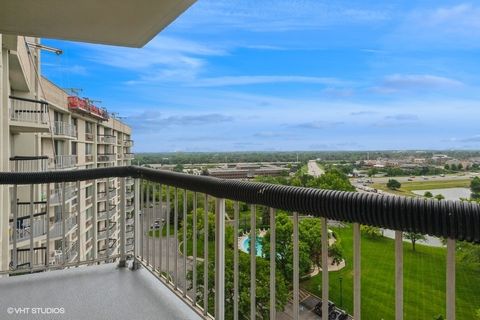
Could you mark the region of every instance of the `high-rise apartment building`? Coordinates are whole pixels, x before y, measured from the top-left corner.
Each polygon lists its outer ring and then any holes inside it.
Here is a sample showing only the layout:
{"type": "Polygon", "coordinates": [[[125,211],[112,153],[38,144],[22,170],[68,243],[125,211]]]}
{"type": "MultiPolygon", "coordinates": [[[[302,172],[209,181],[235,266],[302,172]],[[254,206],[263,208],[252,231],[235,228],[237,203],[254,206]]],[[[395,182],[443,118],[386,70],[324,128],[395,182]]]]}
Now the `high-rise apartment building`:
{"type": "MultiPolygon", "coordinates": [[[[118,166],[131,164],[133,157],[132,149],[131,128],[117,119],[110,117],[106,111],[95,106],[90,100],[71,95],[41,75],[39,42],[37,38],[2,35],[0,82],[0,148],[2,152],[0,158],[0,171],[21,172],[30,172],[118,166]]],[[[19,268],[30,263],[29,256],[33,254],[35,264],[55,264],[73,261],[94,259],[107,254],[116,254],[119,249],[119,228],[120,196],[125,197],[127,217],[133,210],[133,181],[127,179],[123,186],[117,178],[104,179],[37,186],[21,185],[4,189],[0,196],[0,269],[6,270],[9,266],[19,268]],[[126,193],[120,191],[121,186],[126,188],[126,193]],[[13,228],[14,220],[18,225],[13,228]]],[[[127,223],[127,234],[131,231],[127,223]]],[[[127,251],[129,241],[127,235],[127,251]]]]}

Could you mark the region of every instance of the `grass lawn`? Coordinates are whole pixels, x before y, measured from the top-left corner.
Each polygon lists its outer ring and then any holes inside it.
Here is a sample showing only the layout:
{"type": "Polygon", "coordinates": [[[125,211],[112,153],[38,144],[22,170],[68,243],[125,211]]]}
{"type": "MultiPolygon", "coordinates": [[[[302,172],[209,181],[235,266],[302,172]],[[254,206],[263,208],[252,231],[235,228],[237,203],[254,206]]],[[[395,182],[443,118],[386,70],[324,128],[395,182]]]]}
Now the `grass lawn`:
{"type": "MultiPolygon", "coordinates": [[[[436,248],[417,245],[417,251],[413,252],[409,243],[404,243],[404,319],[416,319],[420,320],[431,319],[440,314],[445,315],[445,262],[446,250],[442,248],[436,248]]],[[[394,319],[394,241],[387,238],[373,240],[362,236],[362,284],[362,319],[394,319]]],[[[475,310],[480,308],[480,267],[467,266],[457,262],[457,296],[456,301],[457,319],[474,319],[475,310]]],[[[353,255],[353,232],[351,227],[335,229],[340,238],[347,264],[343,270],[330,273],[330,299],[340,306],[340,277],[343,277],[343,308],[352,314],[353,309],[353,271],[352,267],[353,255]]],[[[303,282],[301,286],[315,294],[321,297],[321,274],[303,282]]]]}
{"type": "Polygon", "coordinates": [[[372,185],[372,187],[378,189],[391,193],[399,195],[408,196],[412,196],[416,195],[411,192],[413,190],[430,190],[434,189],[455,188],[469,188],[471,179],[462,179],[460,180],[440,180],[434,181],[432,180],[424,181],[402,182],[400,190],[392,190],[387,188],[386,183],[377,183],[372,185]]]}

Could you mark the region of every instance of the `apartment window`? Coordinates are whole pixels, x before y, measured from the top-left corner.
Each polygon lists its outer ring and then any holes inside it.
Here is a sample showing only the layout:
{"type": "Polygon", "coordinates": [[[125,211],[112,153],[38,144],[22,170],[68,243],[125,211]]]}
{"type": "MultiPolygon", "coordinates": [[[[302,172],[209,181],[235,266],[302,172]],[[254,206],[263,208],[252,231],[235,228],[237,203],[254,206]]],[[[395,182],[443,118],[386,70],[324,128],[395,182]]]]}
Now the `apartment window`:
{"type": "Polygon", "coordinates": [[[63,121],[63,114],[56,111],[54,111],[54,121],[63,121]]]}
{"type": "Polygon", "coordinates": [[[59,140],[55,140],[55,154],[58,155],[63,155],[64,153],[64,146],[63,141],[59,140]]]}
{"type": "Polygon", "coordinates": [[[93,134],[93,124],[90,122],[86,122],[85,125],[85,132],[91,134],[93,134]]]}
{"type": "Polygon", "coordinates": [[[72,142],[71,145],[71,151],[72,155],[77,155],[77,142],[72,142]]]}
{"type": "Polygon", "coordinates": [[[75,129],[75,136],[78,137],[78,120],[76,118],[72,118],[72,123],[75,129]]]}
{"type": "Polygon", "coordinates": [[[88,155],[92,155],[93,151],[93,145],[91,144],[85,144],[85,154],[88,155]]]}
{"type": "Polygon", "coordinates": [[[93,186],[88,186],[90,187],[86,187],[85,190],[85,197],[86,199],[92,196],[93,194],[93,186]]]}

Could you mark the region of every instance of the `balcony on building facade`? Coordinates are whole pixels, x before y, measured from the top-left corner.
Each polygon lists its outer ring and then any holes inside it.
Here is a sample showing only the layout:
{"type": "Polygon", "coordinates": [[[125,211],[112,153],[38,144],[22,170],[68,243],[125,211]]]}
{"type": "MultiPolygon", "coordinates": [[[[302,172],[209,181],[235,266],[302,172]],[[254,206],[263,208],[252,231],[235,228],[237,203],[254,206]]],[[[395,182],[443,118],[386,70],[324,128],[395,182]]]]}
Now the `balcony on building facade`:
{"type": "Polygon", "coordinates": [[[33,238],[42,236],[46,234],[48,225],[46,218],[47,213],[46,202],[44,201],[37,201],[33,202],[17,202],[16,207],[14,206],[12,210],[13,213],[9,221],[10,223],[10,242],[14,243],[14,236],[16,234],[15,241],[19,242],[33,238]]]}
{"type": "Polygon", "coordinates": [[[10,107],[9,111],[10,117],[10,125],[13,132],[49,132],[48,103],[44,101],[30,99],[18,97],[10,96],[10,107]]]}
{"type": "Polygon", "coordinates": [[[98,154],[97,157],[97,161],[100,162],[112,162],[116,160],[116,158],[115,154],[98,154]]]}
{"type": "Polygon", "coordinates": [[[63,220],[61,220],[54,222],[50,230],[49,236],[52,238],[62,237],[65,235],[67,235],[78,226],[77,221],[78,223],[78,219],[77,216],[72,213],[65,213],[66,218],[65,219],[65,233],[63,233],[63,220]]]}
{"type": "Polygon", "coordinates": [[[47,171],[49,158],[46,156],[15,156],[10,158],[10,167],[12,172],[40,172],[47,171]]]}
{"type": "Polygon", "coordinates": [[[77,190],[75,184],[69,183],[65,183],[64,189],[60,186],[52,190],[51,189],[50,198],[50,204],[51,206],[55,206],[68,202],[77,196],[77,190]],[[63,198],[63,194],[65,194],[65,198],[63,198]]]}
{"type": "Polygon", "coordinates": [[[94,162],[94,155],[90,154],[86,154],[85,157],[85,163],[89,163],[94,162]]]}
{"type": "Polygon", "coordinates": [[[113,135],[98,135],[97,138],[97,143],[102,144],[116,144],[116,137],[113,135]]]}
{"type": "Polygon", "coordinates": [[[127,140],[124,140],[123,142],[123,146],[128,148],[133,147],[133,140],[129,140],[131,139],[127,140]]]}
{"type": "Polygon", "coordinates": [[[89,142],[94,142],[94,137],[95,137],[93,133],[89,132],[86,132],[85,135],[85,140],[89,142]]]}
{"type": "Polygon", "coordinates": [[[76,138],[77,136],[77,129],[75,125],[66,122],[60,121],[54,121],[53,128],[53,134],[58,137],[59,136],[69,138],[76,138]]]}
{"type": "Polygon", "coordinates": [[[127,160],[133,160],[134,158],[134,153],[124,153],[124,159],[127,160]]]}
{"type": "Polygon", "coordinates": [[[56,155],[53,160],[51,165],[52,169],[59,170],[67,169],[72,168],[76,166],[78,161],[78,156],[76,155],[56,155]]]}
{"type": "MultiPolygon", "coordinates": [[[[35,175],[24,173],[3,173],[0,177],[0,185],[41,185],[91,179],[118,178],[121,201],[116,219],[109,220],[105,228],[97,232],[96,256],[88,259],[74,252],[76,247],[62,237],[63,250],[48,247],[44,242],[29,248],[30,255],[22,260],[25,266],[20,269],[19,256],[26,247],[12,249],[12,263],[9,269],[0,272],[10,275],[86,265],[86,268],[75,268],[70,272],[87,272],[81,269],[100,268],[99,263],[117,262],[120,267],[128,262],[147,271],[159,281],[152,284],[172,291],[167,297],[172,304],[179,299],[194,312],[187,319],[225,319],[227,310],[230,318],[239,318],[241,310],[248,309],[248,319],[269,318],[300,319],[300,314],[315,319],[316,315],[305,309],[300,288],[300,254],[304,253],[301,248],[299,227],[304,217],[319,219],[322,231],[318,236],[322,246],[320,261],[322,270],[329,270],[329,227],[340,223],[350,226],[352,242],[351,279],[352,308],[349,315],[338,308],[330,310],[329,303],[321,303],[319,309],[331,319],[359,319],[362,312],[362,259],[370,258],[362,255],[361,225],[391,230],[395,236],[392,245],[394,263],[390,281],[394,287],[391,298],[395,306],[395,313],[392,318],[402,319],[406,303],[416,303],[404,297],[404,250],[403,233],[412,232],[446,239],[439,281],[444,281],[446,314],[448,320],[456,318],[456,254],[457,242],[480,243],[480,205],[472,202],[449,201],[376,194],[325,190],[222,179],[169,172],[134,166],[78,170],[68,172],[39,173],[35,175]],[[288,308],[277,310],[277,270],[276,221],[279,209],[291,222],[291,254],[288,258],[291,278],[288,290],[288,308]],[[240,214],[248,210],[250,230],[257,230],[257,209],[267,213],[267,221],[262,227],[270,232],[268,257],[257,257],[257,244],[260,240],[255,232],[242,235],[250,239],[249,253],[240,253],[240,214]],[[132,213],[126,213],[126,177],[134,178],[134,209],[132,213]],[[269,298],[257,301],[258,267],[259,262],[268,270],[262,282],[269,284],[261,288],[269,298]],[[211,224],[214,234],[211,250],[207,241],[200,257],[195,248],[189,257],[181,252],[187,252],[187,247],[198,248],[200,239],[209,239],[210,225],[206,229],[205,224],[211,224]],[[53,262],[42,265],[42,259],[33,257],[36,248],[49,257],[54,257],[53,262]],[[245,278],[251,294],[247,298],[241,297],[238,288],[245,278]],[[251,267],[247,270],[239,270],[240,259],[246,260],[251,267]],[[152,237],[152,230],[165,230],[166,237],[152,237]],[[197,278],[205,263],[215,272],[202,272],[202,279],[197,278]],[[178,227],[196,221],[190,229],[178,227]],[[238,307],[241,298],[245,308],[238,307]],[[226,288],[226,278],[231,281],[226,288]],[[201,300],[200,296],[212,296],[201,300]],[[163,196],[156,197],[159,191],[163,196]]],[[[329,301],[331,273],[325,271],[322,275],[322,301],[329,301]]],[[[52,277],[51,281],[66,281],[63,276],[38,273],[35,277],[52,277]]],[[[88,290],[88,286],[83,287],[83,280],[76,282],[76,290],[88,290]]],[[[13,222],[12,228],[23,229],[13,222]]]]}

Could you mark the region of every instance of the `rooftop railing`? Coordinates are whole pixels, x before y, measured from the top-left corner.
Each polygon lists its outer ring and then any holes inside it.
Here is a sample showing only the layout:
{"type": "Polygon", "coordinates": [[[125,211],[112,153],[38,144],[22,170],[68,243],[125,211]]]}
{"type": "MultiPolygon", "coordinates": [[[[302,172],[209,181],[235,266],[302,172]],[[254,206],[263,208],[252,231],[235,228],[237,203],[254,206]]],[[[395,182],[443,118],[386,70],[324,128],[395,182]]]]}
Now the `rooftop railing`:
{"type": "MultiPolygon", "coordinates": [[[[450,320],[456,317],[456,268],[455,254],[457,241],[480,243],[480,207],[477,203],[428,199],[294,187],[190,175],[132,166],[58,172],[20,173],[0,173],[0,184],[13,185],[13,191],[21,184],[40,185],[116,177],[120,178],[119,241],[109,241],[110,250],[97,245],[97,238],[93,243],[95,255],[92,259],[64,262],[63,267],[117,260],[123,266],[128,257],[127,250],[134,250],[131,256],[135,263],[144,267],[201,316],[224,319],[227,314],[236,320],[240,317],[240,301],[248,306],[248,314],[241,315],[253,319],[261,317],[274,319],[282,310],[277,293],[278,261],[276,219],[280,211],[287,214],[292,224],[292,255],[288,257],[291,268],[290,307],[289,318],[300,319],[300,247],[299,234],[300,216],[308,215],[321,220],[321,251],[320,264],[322,270],[329,270],[329,224],[341,222],[352,225],[353,260],[348,262],[353,266],[353,307],[351,316],[336,308],[331,310],[329,303],[320,303],[318,312],[343,318],[360,319],[362,311],[361,225],[394,230],[394,287],[395,319],[402,319],[404,312],[404,252],[403,232],[409,232],[445,238],[446,250],[444,272],[446,317],[450,320]],[[267,220],[269,252],[267,256],[257,257],[257,242],[261,241],[255,232],[250,232],[248,258],[250,266],[248,270],[239,269],[239,262],[247,258],[239,249],[240,213],[249,217],[251,230],[257,230],[257,211],[267,209],[267,220]],[[126,214],[125,177],[135,178],[133,240],[126,239],[132,232],[132,223],[126,214]],[[268,266],[268,288],[258,288],[257,268],[268,266]],[[248,301],[241,297],[239,289],[241,279],[250,279],[248,301]],[[258,289],[268,292],[269,299],[260,299],[258,289]],[[233,239],[227,238],[227,226],[233,226],[233,239]],[[233,283],[226,283],[226,273],[233,283]],[[213,274],[203,270],[214,270],[213,274]],[[227,206],[227,200],[234,206],[227,206]]],[[[330,301],[329,272],[322,272],[321,301],[330,301]]],[[[48,266],[30,267],[29,271],[46,270],[48,266]]],[[[14,268],[6,273],[20,272],[14,268]]],[[[94,212],[94,226],[98,215],[94,212]]],[[[19,251],[14,248],[13,257],[19,251]]]]}

